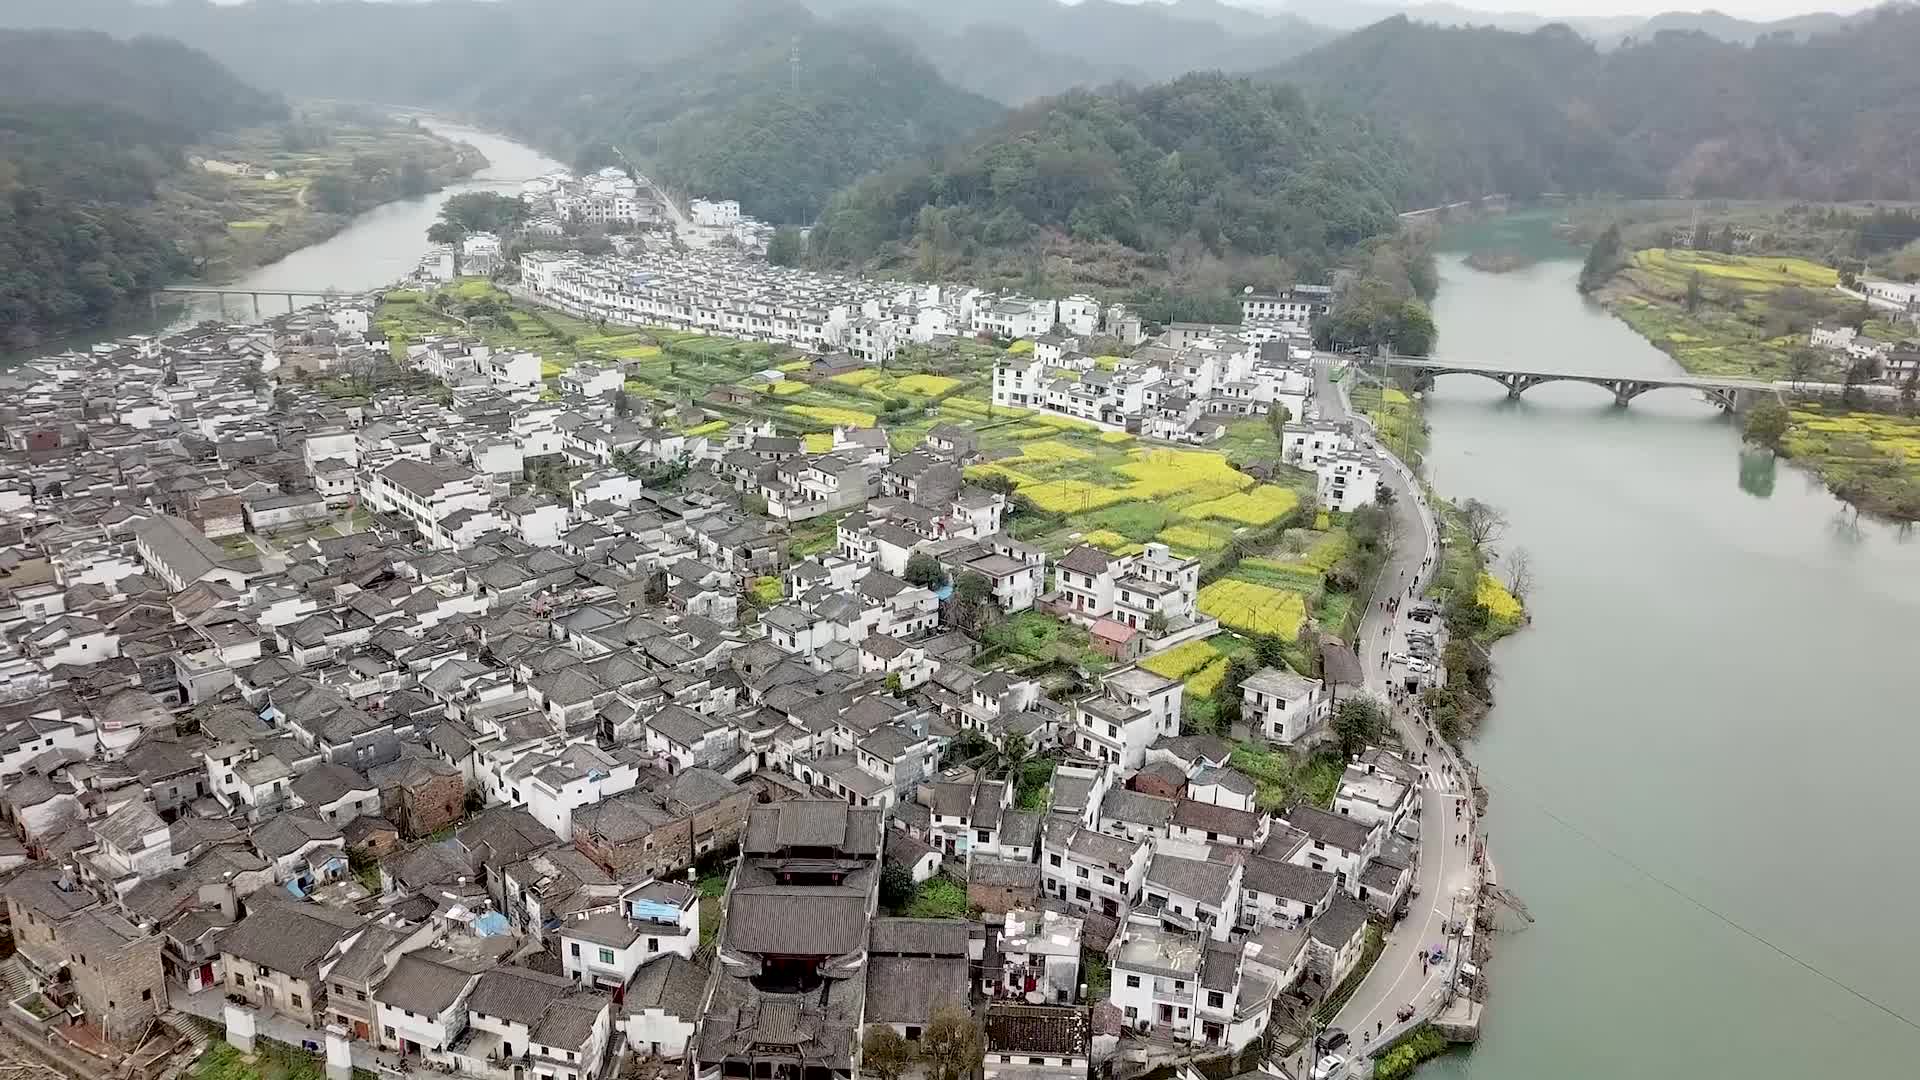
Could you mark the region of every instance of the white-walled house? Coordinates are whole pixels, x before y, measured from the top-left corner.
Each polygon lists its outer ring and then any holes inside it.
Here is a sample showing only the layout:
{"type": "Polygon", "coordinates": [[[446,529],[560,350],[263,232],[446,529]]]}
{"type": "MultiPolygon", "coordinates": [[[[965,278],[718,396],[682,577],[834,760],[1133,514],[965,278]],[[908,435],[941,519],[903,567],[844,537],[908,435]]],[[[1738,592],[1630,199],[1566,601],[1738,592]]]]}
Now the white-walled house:
{"type": "Polygon", "coordinates": [[[623,1005],[623,1027],[628,1047],[635,1053],[673,1060],[682,1058],[700,1017],[707,981],[705,970],[676,953],[641,968],[625,991],[623,1005]]]}
{"type": "Polygon", "coordinates": [[[619,910],[566,920],[554,933],[560,943],[561,960],[565,973],[582,987],[612,990],[626,986],[643,966],[671,955],[690,958],[700,939],[698,897],[690,887],[672,883],[654,882],[624,897],[619,910]]]}
{"type": "Polygon", "coordinates": [[[422,950],[404,955],[372,995],[380,1047],[412,1058],[444,1054],[468,1026],[466,997],[481,968],[447,951],[422,950]]]}
{"type": "Polygon", "coordinates": [[[1074,703],[1074,743],[1082,753],[1096,760],[1111,763],[1128,773],[1143,767],[1148,746],[1159,738],[1179,735],[1184,684],[1138,667],[1128,667],[1106,675],[1101,693],[1074,703]]]}
{"type": "Polygon", "coordinates": [[[1320,680],[1302,676],[1283,668],[1264,668],[1245,679],[1242,686],[1242,713],[1245,723],[1267,741],[1285,746],[1293,746],[1314,732],[1328,720],[1328,703],[1320,680]]]}

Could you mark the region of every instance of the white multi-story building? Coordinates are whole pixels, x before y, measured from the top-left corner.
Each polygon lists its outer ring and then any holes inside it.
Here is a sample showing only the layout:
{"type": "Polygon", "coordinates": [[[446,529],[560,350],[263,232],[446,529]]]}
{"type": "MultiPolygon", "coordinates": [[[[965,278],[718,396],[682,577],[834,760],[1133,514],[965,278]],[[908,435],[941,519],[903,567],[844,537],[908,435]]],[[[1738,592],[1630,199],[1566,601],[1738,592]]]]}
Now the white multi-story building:
{"type": "Polygon", "coordinates": [[[1316,491],[1319,506],[1338,512],[1350,512],[1375,502],[1381,476],[1379,459],[1369,451],[1357,450],[1336,454],[1316,468],[1316,491]]]}
{"type": "Polygon", "coordinates": [[[1249,325],[1282,323],[1300,327],[1309,327],[1314,319],[1329,312],[1332,304],[1332,288],[1324,285],[1297,285],[1287,291],[1279,293],[1255,293],[1250,291],[1242,296],[1242,322],[1249,325]]]}
{"type": "Polygon", "coordinates": [[[741,218],[741,209],[737,200],[710,200],[702,198],[694,198],[689,205],[690,214],[696,224],[708,227],[729,227],[739,222],[741,218]]]}
{"type": "Polygon", "coordinates": [[[1242,716],[1246,723],[1268,741],[1291,747],[1321,727],[1327,720],[1328,705],[1321,681],[1303,676],[1281,668],[1265,668],[1246,678],[1242,686],[1242,716]]]}
{"type": "Polygon", "coordinates": [[[493,500],[491,489],[473,472],[443,464],[402,457],[370,471],[363,471],[358,478],[358,490],[362,503],[375,513],[390,513],[409,519],[428,543],[437,548],[454,548],[465,527],[490,510],[493,500]]]}

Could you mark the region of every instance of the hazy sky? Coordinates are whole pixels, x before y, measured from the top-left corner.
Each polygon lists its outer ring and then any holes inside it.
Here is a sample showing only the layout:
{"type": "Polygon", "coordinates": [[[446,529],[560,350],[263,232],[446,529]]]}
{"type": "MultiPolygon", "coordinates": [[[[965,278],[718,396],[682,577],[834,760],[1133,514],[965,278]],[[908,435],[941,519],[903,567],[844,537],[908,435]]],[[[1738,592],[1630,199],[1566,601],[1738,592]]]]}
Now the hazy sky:
{"type": "Polygon", "coordinates": [[[1539,0],[1497,0],[1493,2],[1473,2],[1469,0],[1459,6],[1480,10],[1525,12],[1556,16],[1637,14],[1648,15],[1671,11],[1715,10],[1741,18],[1764,20],[1823,11],[1846,13],[1877,6],[1882,0],[1839,0],[1832,2],[1817,0],[1715,0],[1709,3],[1689,3],[1684,0],[1539,0]]]}
{"type": "MultiPolygon", "coordinates": [[[[1887,0],[1443,0],[1452,5],[1477,11],[1527,13],[1553,17],[1570,16],[1651,15],[1665,12],[1713,10],[1746,19],[1765,20],[1816,12],[1848,13],[1878,6],[1887,0]]],[[[1232,5],[1260,9],[1283,9],[1290,6],[1309,7],[1325,5],[1326,0],[1223,0],[1232,5]]],[[[1385,5],[1415,7],[1440,0],[1372,0],[1385,5]]]]}

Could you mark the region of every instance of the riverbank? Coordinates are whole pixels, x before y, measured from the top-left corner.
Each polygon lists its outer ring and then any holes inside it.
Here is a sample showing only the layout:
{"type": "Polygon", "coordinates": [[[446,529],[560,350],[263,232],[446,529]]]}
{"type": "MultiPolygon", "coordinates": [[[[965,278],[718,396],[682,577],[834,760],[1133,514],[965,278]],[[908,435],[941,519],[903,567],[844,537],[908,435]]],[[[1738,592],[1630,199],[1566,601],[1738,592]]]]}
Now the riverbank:
{"type": "MultiPolygon", "coordinates": [[[[1476,1038],[1481,1022],[1484,978],[1467,983],[1460,978],[1460,964],[1484,959],[1479,912],[1483,883],[1492,870],[1478,821],[1483,800],[1475,795],[1471,768],[1454,744],[1434,729],[1421,700],[1391,692],[1407,675],[1398,657],[1411,652],[1413,631],[1435,628],[1412,621],[1408,604],[1390,613],[1378,602],[1368,604],[1355,641],[1367,694],[1388,703],[1394,736],[1415,760],[1424,760],[1420,797],[1419,900],[1411,905],[1407,917],[1390,930],[1378,964],[1333,1022],[1354,1037],[1357,1062],[1381,1054],[1422,1023],[1444,1016],[1449,1037],[1468,1042],[1476,1038]],[[1434,965],[1427,959],[1435,943],[1445,943],[1445,961],[1434,965]]],[[[1392,518],[1398,540],[1380,578],[1379,598],[1419,596],[1445,564],[1439,519],[1420,477],[1396,453],[1352,399],[1365,377],[1349,368],[1349,377],[1333,380],[1324,366],[1317,377],[1320,416],[1330,420],[1354,419],[1361,438],[1370,437],[1383,462],[1381,485],[1392,494],[1382,501],[1392,518]]],[[[1404,418],[1411,427],[1421,424],[1409,400],[1404,418]]]]}
{"type": "MultiPolygon", "coordinates": [[[[1498,545],[1533,552],[1532,628],[1497,645],[1497,697],[1469,749],[1492,800],[1483,818],[1503,883],[1517,887],[1538,922],[1498,937],[1492,997],[1475,1049],[1424,1064],[1419,1080],[1602,1080],[1622,1076],[1740,1076],[1749,1080],[1789,1080],[1829,1072],[1903,1076],[1909,1070],[1913,1030],[1829,981],[1833,979],[1911,1017],[1920,1006],[1910,960],[1869,928],[1896,925],[1920,872],[1904,863],[1877,889],[1824,891],[1818,903],[1776,888],[1801,850],[1831,844],[1832,827],[1805,814],[1823,785],[1809,765],[1809,717],[1823,745],[1863,746],[1878,759],[1920,753],[1920,734],[1885,711],[1904,692],[1903,633],[1920,609],[1920,549],[1893,527],[1851,512],[1809,478],[1780,465],[1776,484],[1754,484],[1743,474],[1739,431],[1712,406],[1681,393],[1647,395],[1623,411],[1578,385],[1542,385],[1517,403],[1485,380],[1445,377],[1419,401],[1432,431],[1426,466],[1437,488],[1497,504],[1511,520],[1498,545]],[[1791,675],[1758,677],[1755,662],[1784,625],[1821,628],[1796,640],[1791,675]]],[[[1549,260],[1516,275],[1473,272],[1455,249],[1439,256],[1439,359],[1511,354],[1549,340],[1559,366],[1627,378],[1672,376],[1673,360],[1575,291],[1578,257],[1549,260]]],[[[1914,795],[1869,787],[1850,811],[1841,860],[1902,844],[1914,795]]]]}
{"type": "Polygon", "coordinates": [[[1521,270],[1533,264],[1537,260],[1527,253],[1515,250],[1489,250],[1474,252],[1467,257],[1467,265],[1477,270],[1489,273],[1508,273],[1521,270]]]}
{"type": "MultiPolygon", "coordinates": [[[[1903,331],[1838,288],[1838,271],[1815,262],[1795,258],[1662,249],[1637,250],[1595,296],[1609,311],[1691,373],[1816,383],[1841,383],[1846,377],[1847,354],[1810,348],[1808,332],[1816,322],[1849,323],[1882,340],[1896,340],[1903,331]]],[[[1834,494],[1863,511],[1901,521],[1920,520],[1920,423],[1913,400],[1895,400],[1876,410],[1848,408],[1839,402],[1801,402],[1792,407],[1788,432],[1772,445],[1785,457],[1819,477],[1834,494]]]]}
{"type": "Polygon", "coordinates": [[[475,176],[491,163],[477,147],[440,135],[417,121],[357,107],[334,106],[304,113],[284,125],[223,133],[190,149],[189,168],[162,189],[154,211],[194,262],[196,280],[227,285],[249,272],[338,235],[363,214],[398,200],[431,195],[475,176]]]}

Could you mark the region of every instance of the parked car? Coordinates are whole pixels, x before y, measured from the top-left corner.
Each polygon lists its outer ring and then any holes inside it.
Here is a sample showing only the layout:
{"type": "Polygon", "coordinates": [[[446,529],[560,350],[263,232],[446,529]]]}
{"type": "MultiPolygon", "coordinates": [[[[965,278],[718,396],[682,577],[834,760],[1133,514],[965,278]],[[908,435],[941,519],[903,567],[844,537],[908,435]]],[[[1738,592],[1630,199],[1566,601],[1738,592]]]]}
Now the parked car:
{"type": "Polygon", "coordinates": [[[1327,1028],[1319,1037],[1320,1046],[1325,1051],[1329,1052],[1337,1050],[1349,1042],[1349,1035],[1342,1028],[1327,1028]]]}
{"type": "Polygon", "coordinates": [[[1346,1059],[1340,1055],[1335,1054],[1322,1057],[1313,1070],[1313,1080],[1328,1080],[1342,1073],[1346,1066],[1346,1059]]]}

